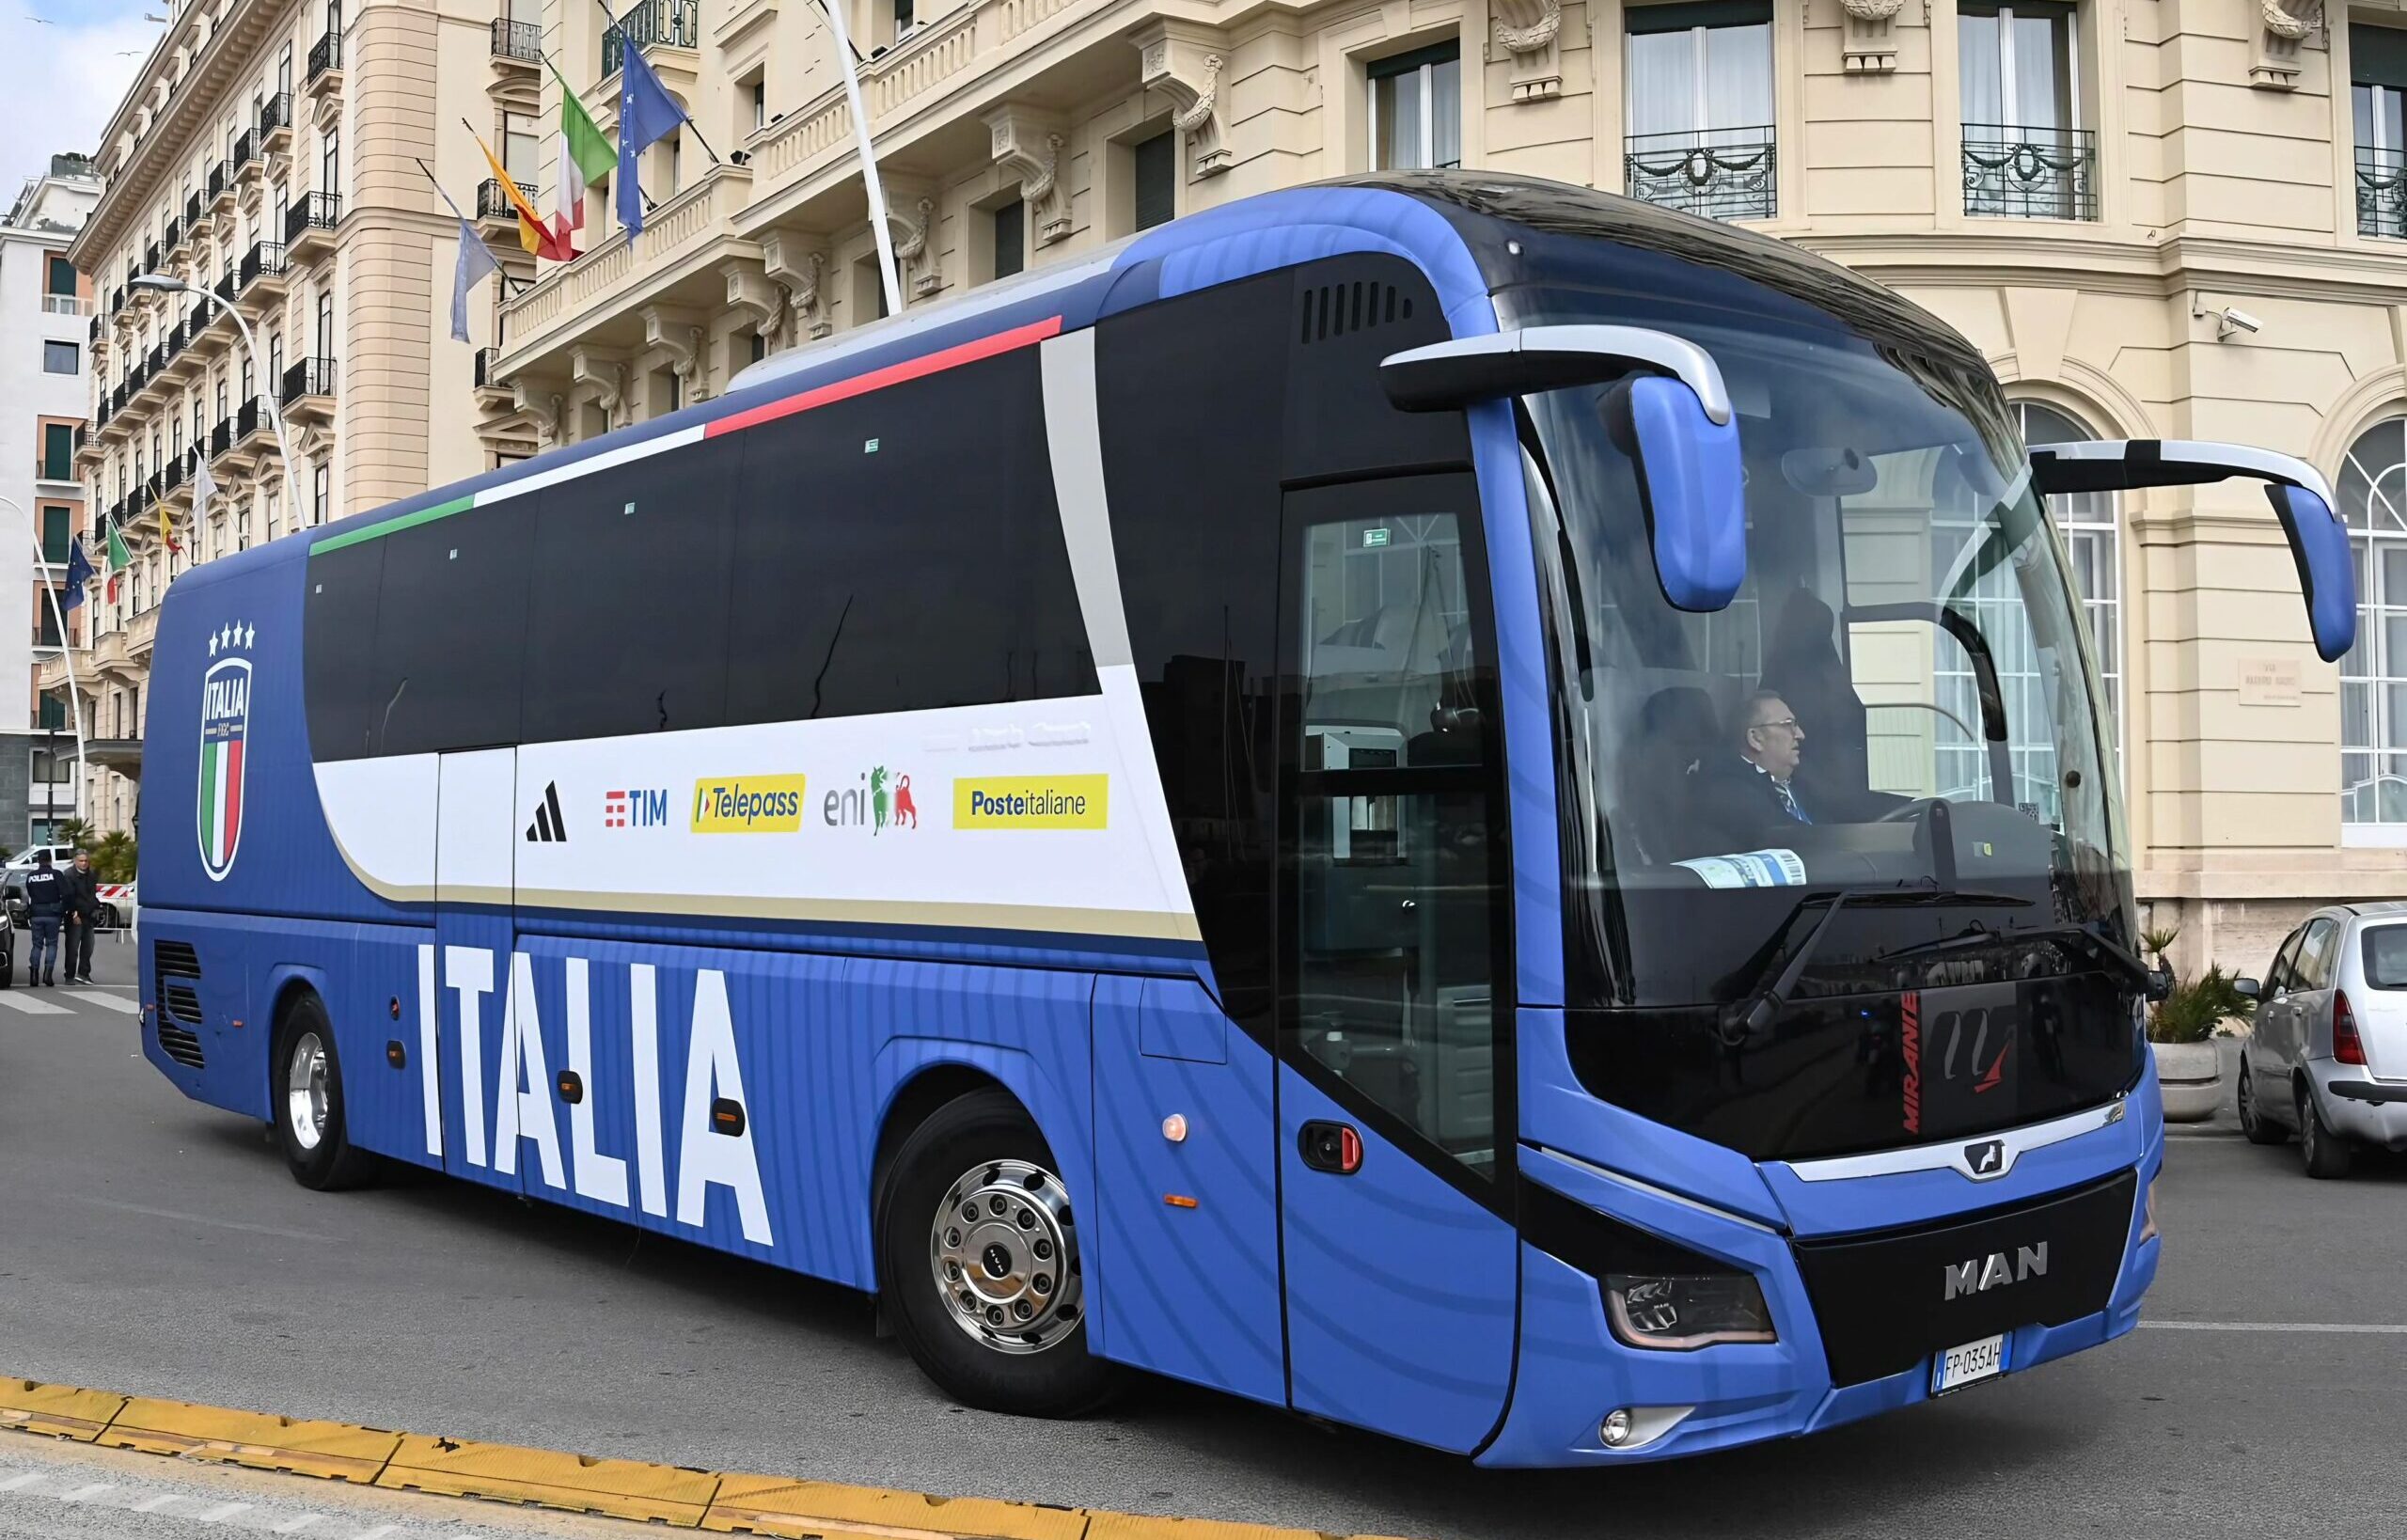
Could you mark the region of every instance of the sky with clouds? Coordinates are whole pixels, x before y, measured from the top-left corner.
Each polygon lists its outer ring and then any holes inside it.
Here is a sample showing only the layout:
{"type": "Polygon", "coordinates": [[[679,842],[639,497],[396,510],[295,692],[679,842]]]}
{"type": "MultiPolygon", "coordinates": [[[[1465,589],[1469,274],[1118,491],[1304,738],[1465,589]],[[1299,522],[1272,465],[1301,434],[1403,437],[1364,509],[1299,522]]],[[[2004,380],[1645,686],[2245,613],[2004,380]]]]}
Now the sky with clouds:
{"type": "Polygon", "coordinates": [[[0,0],[0,209],[27,177],[45,173],[53,152],[94,152],[102,129],[164,28],[144,14],[166,14],[167,0],[0,0]]]}

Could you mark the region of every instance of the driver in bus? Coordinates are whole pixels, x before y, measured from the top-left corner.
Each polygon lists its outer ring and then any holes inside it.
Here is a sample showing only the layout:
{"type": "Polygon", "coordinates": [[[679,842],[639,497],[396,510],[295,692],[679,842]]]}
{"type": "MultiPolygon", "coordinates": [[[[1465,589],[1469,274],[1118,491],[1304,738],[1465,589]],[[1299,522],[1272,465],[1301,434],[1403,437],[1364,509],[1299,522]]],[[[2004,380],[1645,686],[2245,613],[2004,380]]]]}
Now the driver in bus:
{"type": "Polygon", "coordinates": [[[1800,800],[1794,782],[1806,733],[1788,703],[1776,692],[1760,690],[1749,696],[1738,710],[1736,752],[1713,756],[1697,770],[1693,808],[1709,850],[1738,852],[1787,845],[1795,831],[1815,822],[1811,809],[1800,800]]]}

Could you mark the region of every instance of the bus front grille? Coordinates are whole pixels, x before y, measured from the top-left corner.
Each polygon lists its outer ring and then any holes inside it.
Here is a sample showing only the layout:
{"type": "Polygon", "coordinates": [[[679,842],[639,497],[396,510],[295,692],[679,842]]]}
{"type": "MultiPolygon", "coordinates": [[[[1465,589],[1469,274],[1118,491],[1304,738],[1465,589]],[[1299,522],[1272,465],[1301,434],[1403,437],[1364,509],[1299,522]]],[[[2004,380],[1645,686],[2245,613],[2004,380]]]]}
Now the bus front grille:
{"type": "Polygon", "coordinates": [[[193,1069],[204,1068],[205,1057],[197,1029],[204,1020],[197,986],[201,972],[196,947],[191,942],[164,940],[155,943],[154,966],[155,1029],[162,1052],[177,1062],[193,1069]]]}

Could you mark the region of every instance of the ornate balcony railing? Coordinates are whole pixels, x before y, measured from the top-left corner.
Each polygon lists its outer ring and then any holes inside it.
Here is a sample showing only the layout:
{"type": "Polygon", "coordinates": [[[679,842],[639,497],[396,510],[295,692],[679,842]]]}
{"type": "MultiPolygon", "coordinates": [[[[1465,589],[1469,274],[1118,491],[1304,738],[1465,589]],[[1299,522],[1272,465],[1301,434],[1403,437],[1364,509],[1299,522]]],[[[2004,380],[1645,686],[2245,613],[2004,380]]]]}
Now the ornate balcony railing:
{"type": "Polygon", "coordinates": [[[206,177],[206,195],[208,199],[213,200],[228,191],[230,186],[228,164],[221,161],[212,165],[206,177]]]}
{"type": "MultiPolygon", "coordinates": [[[[516,207],[497,179],[487,179],[479,185],[476,203],[477,217],[511,220],[517,218],[516,207]]],[[[515,185],[520,195],[531,204],[537,190],[529,184],[518,181],[515,185]]]]}
{"type": "Polygon", "coordinates": [[[477,350],[473,363],[473,385],[478,388],[484,388],[495,385],[494,374],[500,349],[493,345],[477,350]]]}
{"type": "Polygon", "coordinates": [[[2095,134],[2090,131],[2058,127],[1966,124],[1963,130],[1962,162],[1966,213],[1978,216],[2090,221],[2097,216],[2095,134]]]}
{"type": "Polygon", "coordinates": [[[2358,233],[2365,236],[2407,240],[2407,151],[2359,145],[2355,147],[2355,180],[2358,233]]]}
{"type": "Polygon", "coordinates": [[[322,76],[342,66],[341,39],[339,34],[330,31],[321,37],[311,49],[307,58],[307,80],[313,85],[322,76]]]}
{"type": "Polygon", "coordinates": [[[1777,211],[1776,159],[1773,129],[1768,126],[1631,135],[1625,140],[1626,191],[1630,196],[1707,218],[1733,220],[1771,218],[1777,211]]]}
{"type": "Polygon", "coordinates": [[[343,202],[339,195],[322,192],[310,192],[292,203],[288,211],[284,236],[288,245],[299,239],[304,232],[312,229],[331,230],[340,222],[343,202]]]}
{"type": "Polygon", "coordinates": [[[238,176],[244,167],[260,157],[259,139],[255,130],[246,130],[238,136],[228,159],[229,173],[238,176]]]}
{"type": "Polygon", "coordinates": [[[605,77],[618,72],[623,64],[623,49],[628,43],[646,51],[658,43],[685,49],[699,47],[699,0],[641,0],[618,18],[618,24],[605,32],[602,67],[605,77]]]}
{"type": "Polygon", "coordinates": [[[202,193],[195,193],[186,198],[182,219],[186,230],[197,234],[203,216],[205,198],[202,193]]]}
{"type": "Polygon", "coordinates": [[[276,242],[261,241],[254,244],[240,263],[238,277],[239,290],[245,291],[261,276],[280,275],[285,271],[285,256],[283,244],[276,242]]]}
{"type": "Polygon", "coordinates": [[[223,457],[230,450],[234,438],[232,418],[220,419],[212,432],[209,443],[209,456],[213,461],[223,457]]]}
{"type": "Polygon", "coordinates": [[[262,143],[279,132],[290,130],[293,123],[291,92],[278,92],[264,102],[260,110],[257,131],[262,143]]]}
{"type": "Polygon", "coordinates": [[[288,409],[296,402],[310,397],[332,397],[337,393],[336,364],[332,358],[319,357],[301,360],[287,369],[282,384],[281,404],[288,409]]]}
{"type": "Polygon", "coordinates": [[[540,24],[497,18],[491,24],[491,52],[494,57],[534,63],[541,61],[543,30],[540,24]]]}

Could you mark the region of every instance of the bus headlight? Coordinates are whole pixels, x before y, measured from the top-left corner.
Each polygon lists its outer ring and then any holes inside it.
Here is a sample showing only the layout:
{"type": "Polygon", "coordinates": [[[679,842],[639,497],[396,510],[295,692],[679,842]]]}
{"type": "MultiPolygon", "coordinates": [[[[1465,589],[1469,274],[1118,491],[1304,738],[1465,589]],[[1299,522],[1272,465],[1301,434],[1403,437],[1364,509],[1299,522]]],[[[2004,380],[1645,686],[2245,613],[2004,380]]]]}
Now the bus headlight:
{"type": "Polygon", "coordinates": [[[1646,1349],[1682,1351],[1723,1343],[1773,1343],[1777,1338],[1767,1302],[1754,1276],[1741,1272],[1671,1275],[1609,1274],[1604,1281],[1609,1317],[1615,1336],[1627,1345],[1646,1349]]]}

